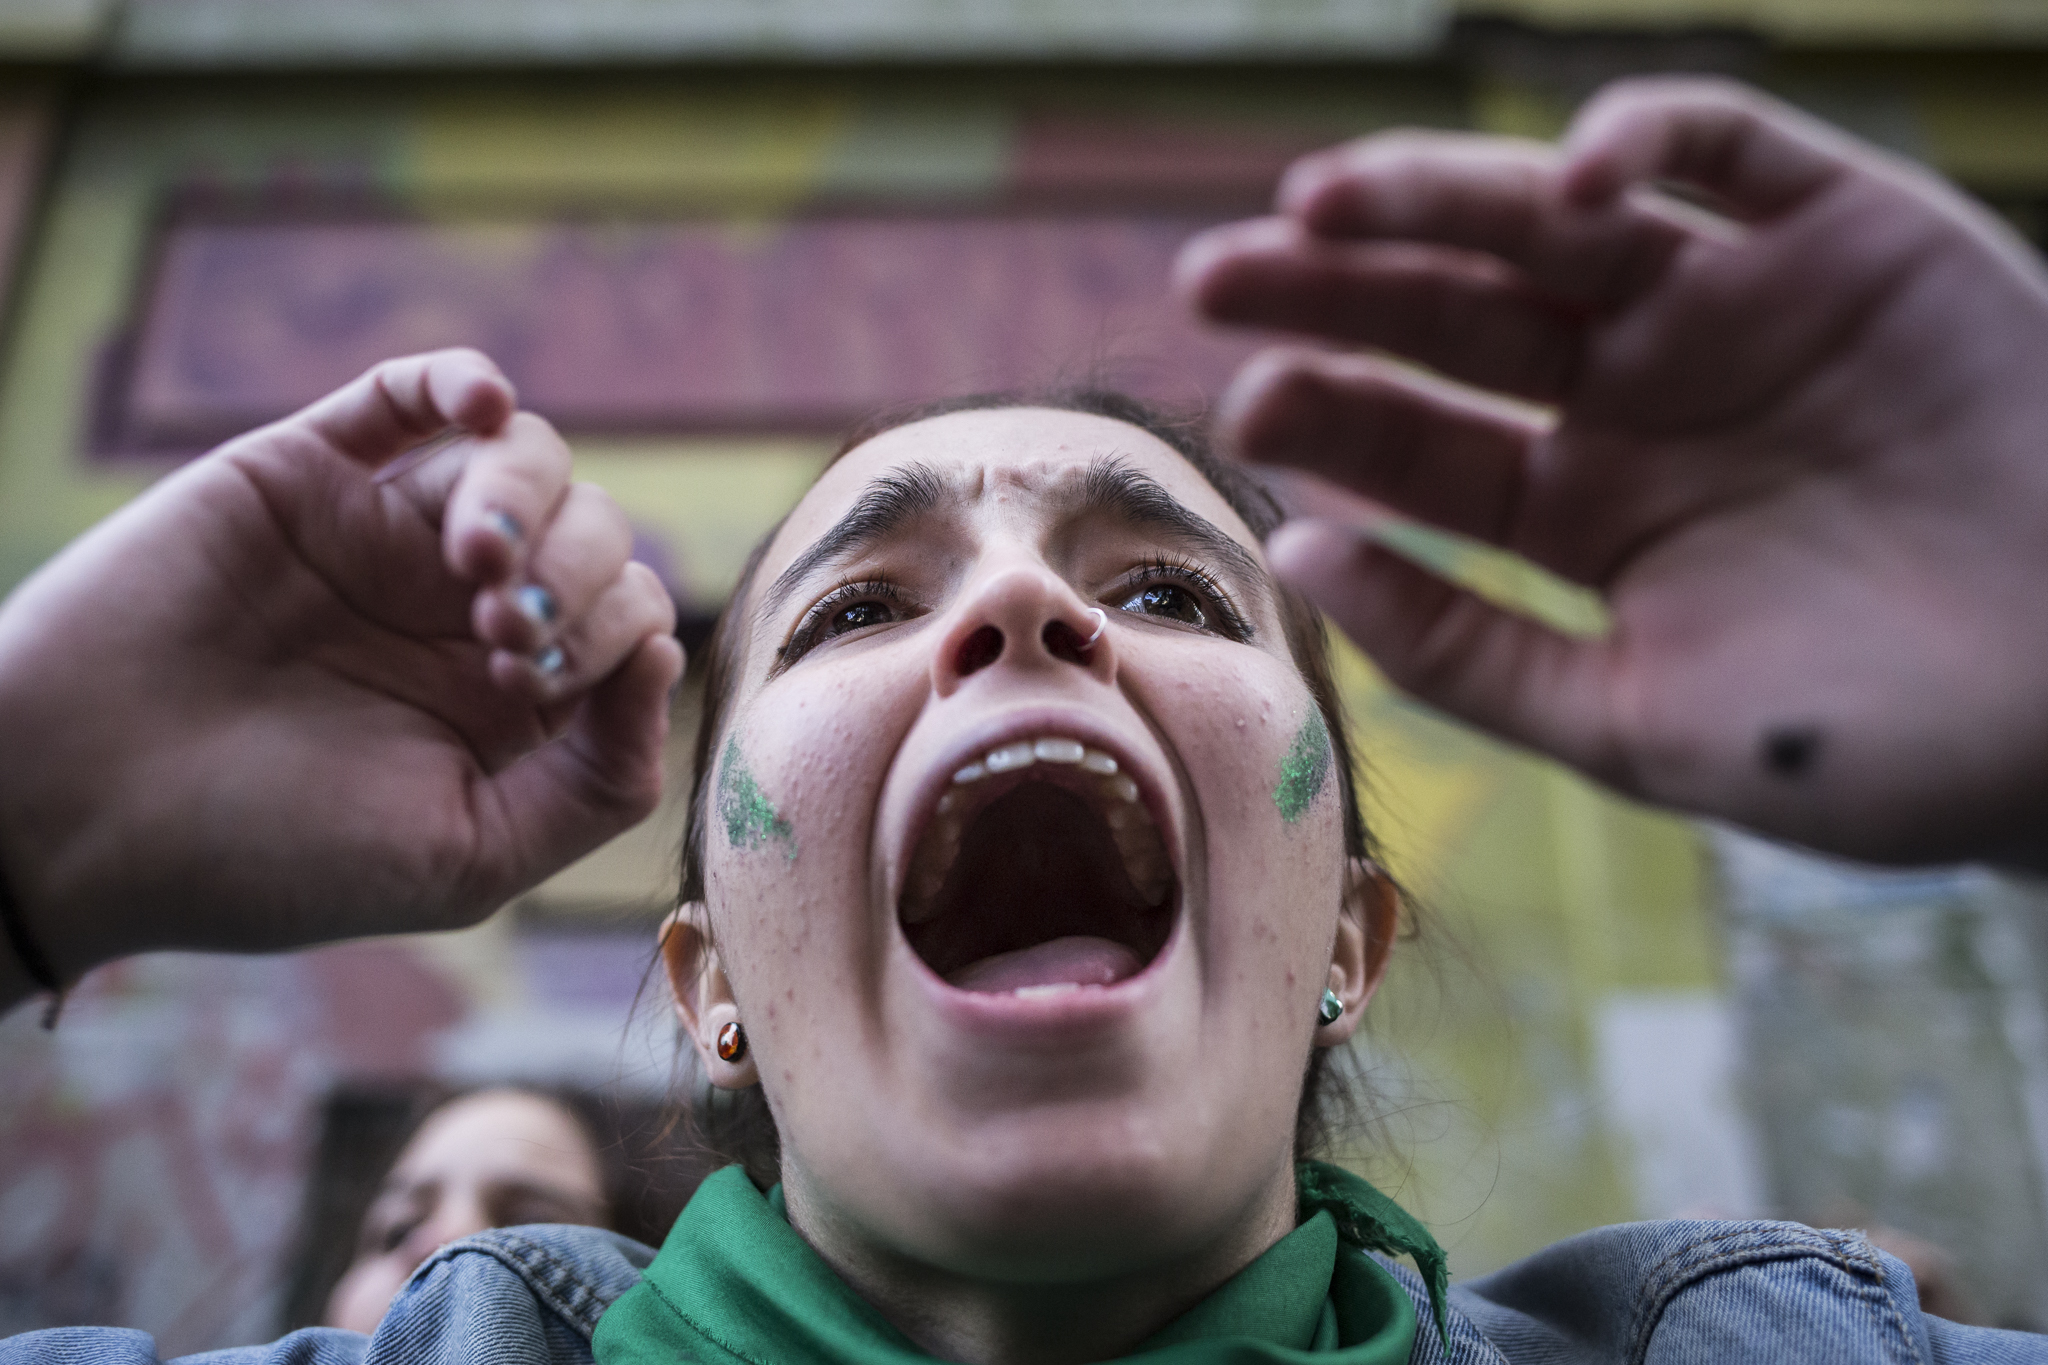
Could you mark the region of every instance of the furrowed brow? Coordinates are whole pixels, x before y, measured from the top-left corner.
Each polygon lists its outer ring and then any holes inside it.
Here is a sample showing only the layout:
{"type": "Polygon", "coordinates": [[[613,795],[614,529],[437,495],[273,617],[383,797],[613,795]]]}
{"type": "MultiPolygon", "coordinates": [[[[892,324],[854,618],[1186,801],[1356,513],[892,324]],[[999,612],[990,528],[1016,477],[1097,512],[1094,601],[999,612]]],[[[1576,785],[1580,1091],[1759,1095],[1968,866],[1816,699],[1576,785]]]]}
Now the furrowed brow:
{"type": "Polygon", "coordinates": [[[854,557],[900,529],[907,522],[938,504],[944,492],[944,482],[937,472],[926,465],[914,462],[876,478],[863,492],[850,510],[829,530],[803,551],[768,587],[757,613],[757,624],[766,622],[776,615],[796,588],[815,574],[854,557]]]}
{"type": "Polygon", "coordinates": [[[1098,458],[1089,468],[1075,507],[1076,514],[1095,513],[1112,517],[1136,527],[1152,530],[1223,566],[1248,591],[1263,597],[1269,586],[1269,575],[1256,558],[1235,538],[1176,499],[1158,482],[1114,456],[1098,458]]]}

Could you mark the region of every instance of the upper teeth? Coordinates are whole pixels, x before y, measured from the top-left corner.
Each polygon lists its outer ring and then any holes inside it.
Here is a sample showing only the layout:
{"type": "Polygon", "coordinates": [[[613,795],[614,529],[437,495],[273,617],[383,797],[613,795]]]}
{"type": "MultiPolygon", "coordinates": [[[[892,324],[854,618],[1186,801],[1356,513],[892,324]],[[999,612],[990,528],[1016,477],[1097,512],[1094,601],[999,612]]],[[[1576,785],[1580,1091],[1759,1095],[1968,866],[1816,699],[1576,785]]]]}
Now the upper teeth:
{"type": "MultiPolygon", "coordinates": [[[[1041,738],[1034,740],[1021,740],[990,750],[982,757],[957,770],[952,777],[955,784],[968,784],[991,774],[999,774],[1027,767],[1037,762],[1080,766],[1083,770],[1105,777],[1117,776],[1120,767],[1113,756],[1068,738],[1041,738]]],[[[1138,792],[1136,784],[1126,777],[1109,788],[1125,801],[1136,801],[1138,792]]]]}
{"type": "Polygon", "coordinates": [[[1148,903],[1158,903],[1172,886],[1171,864],[1159,833],[1139,800],[1140,789],[1112,755],[1063,736],[1018,740],[995,748],[953,772],[953,787],[941,795],[937,805],[937,819],[923,838],[907,877],[902,913],[905,923],[918,924],[938,911],[935,901],[956,854],[964,829],[964,796],[956,789],[990,776],[1013,772],[1036,763],[1076,766],[1098,779],[1098,790],[1113,801],[1104,814],[1134,887],[1148,903]]]}

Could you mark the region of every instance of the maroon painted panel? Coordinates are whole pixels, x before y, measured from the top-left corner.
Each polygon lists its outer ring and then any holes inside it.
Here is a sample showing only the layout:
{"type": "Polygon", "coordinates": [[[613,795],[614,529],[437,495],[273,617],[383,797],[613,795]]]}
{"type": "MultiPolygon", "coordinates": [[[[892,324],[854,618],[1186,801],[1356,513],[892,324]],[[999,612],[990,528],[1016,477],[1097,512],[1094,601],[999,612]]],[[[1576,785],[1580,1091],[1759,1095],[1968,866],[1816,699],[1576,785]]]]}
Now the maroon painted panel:
{"type": "Polygon", "coordinates": [[[1341,126],[1305,127],[1104,119],[1037,111],[1020,120],[1010,160],[1010,195],[1018,204],[1100,210],[1109,205],[1160,211],[1170,207],[1241,217],[1270,211],[1276,187],[1286,168],[1301,155],[1342,140],[1349,130],[1341,126]]]}
{"type": "Polygon", "coordinates": [[[1168,273],[1177,246],[1208,220],[1186,215],[973,217],[822,218],[752,224],[691,222],[648,224],[345,222],[181,223],[168,229],[130,353],[102,407],[102,446],[131,451],[195,449],[295,408],[386,356],[457,343],[480,346],[506,367],[528,405],[571,431],[805,430],[838,427],[876,409],[956,393],[1098,377],[1179,406],[1213,395],[1250,343],[1201,329],[1169,294],[1168,273]]]}

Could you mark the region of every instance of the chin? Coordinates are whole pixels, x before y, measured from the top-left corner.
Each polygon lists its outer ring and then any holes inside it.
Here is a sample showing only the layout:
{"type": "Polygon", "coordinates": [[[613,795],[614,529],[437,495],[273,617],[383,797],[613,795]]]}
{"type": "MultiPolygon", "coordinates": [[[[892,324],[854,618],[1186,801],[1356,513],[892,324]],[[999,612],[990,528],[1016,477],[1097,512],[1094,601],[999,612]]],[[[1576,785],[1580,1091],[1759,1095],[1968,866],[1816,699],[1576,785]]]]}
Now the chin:
{"type": "Polygon", "coordinates": [[[1273,1179],[1288,1180],[1286,1171],[1261,1171],[1244,1159],[1252,1147],[1226,1125],[1200,1122],[1185,1103],[1166,1107],[1110,1101],[1035,1110],[974,1124],[928,1160],[908,1162],[893,1203],[901,1220],[899,1245],[916,1258],[957,1274],[1027,1283],[1099,1280],[1196,1256],[1242,1223],[1246,1205],[1271,1194],[1273,1179]]]}

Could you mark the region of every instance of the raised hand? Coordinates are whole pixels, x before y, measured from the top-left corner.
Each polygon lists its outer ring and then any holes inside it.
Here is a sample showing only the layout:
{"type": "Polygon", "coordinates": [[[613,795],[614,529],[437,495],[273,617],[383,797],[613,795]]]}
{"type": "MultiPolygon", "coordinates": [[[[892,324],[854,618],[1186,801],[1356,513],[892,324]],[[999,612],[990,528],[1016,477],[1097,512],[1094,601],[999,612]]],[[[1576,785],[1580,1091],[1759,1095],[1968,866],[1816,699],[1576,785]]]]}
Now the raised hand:
{"type": "Polygon", "coordinates": [[[1896,861],[1981,857],[2038,865],[2048,859],[2048,281],[2037,258],[1993,217],[1932,176],[1752,91],[1722,82],[1662,79],[1611,86],[1581,112],[1562,147],[1445,133],[1381,135],[1302,160],[1282,182],[1279,216],[1220,229],[1191,244],[1180,262],[1183,286],[1210,316],[1372,347],[1423,363],[1455,384],[1366,352],[1279,351],[1253,361],[1225,400],[1224,431],[1246,458],[1307,468],[1390,510],[1506,547],[1605,595],[1615,628],[1602,640],[1569,639],[1457,590],[1385,551],[1358,520],[1310,519],[1283,526],[1269,549],[1277,571],[1306,590],[1409,692],[1485,728],[1578,766],[1623,791],[1851,855],[1896,861]]]}
{"type": "MultiPolygon", "coordinates": [[[[0,859],[27,928],[65,980],[117,955],[152,947],[271,949],[355,935],[465,925],[647,814],[659,798],[668,693],[682,666],[669,598],[654,574],[629,560],[630,530],[621,511],[595,486],[571,483],[569,451],[542,419],[516,411],[511,386],[486,358],[468,350],[390,360],[300,413],[233,441],[175,473],[60,554],[0,607],[0,859]]],[[[0,1004],[29,989],[11,954],[0,954],[0,1004]]]]}

